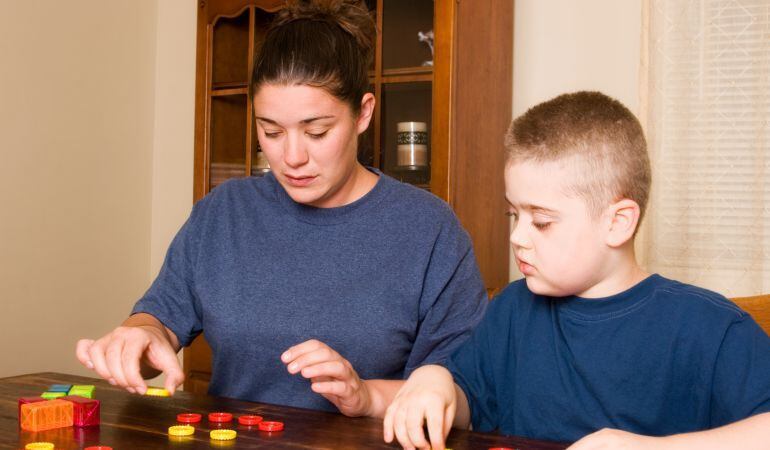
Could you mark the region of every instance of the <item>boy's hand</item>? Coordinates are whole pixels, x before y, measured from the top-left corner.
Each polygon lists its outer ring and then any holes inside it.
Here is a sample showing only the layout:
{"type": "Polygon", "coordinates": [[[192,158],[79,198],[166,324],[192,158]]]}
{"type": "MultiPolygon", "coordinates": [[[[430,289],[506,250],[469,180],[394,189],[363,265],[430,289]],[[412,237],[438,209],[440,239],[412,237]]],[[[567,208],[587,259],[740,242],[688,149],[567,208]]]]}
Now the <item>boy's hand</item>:
{"type": "Polygon", "coordinates": [[[599,450],[610,449],[629,450],[657,448],[655,443],[660,439],[653,437],[640,435],[615,429],[606,428],[583,437],[566,450],[599,450]]]}
{"type": "Polygon", "coordinates": [[[366,384],[359,377],[357,373],[349,362],[326,344],[317,340],[309,340],[290,348],[281,355],[281,361],[287,365],[287,370],[292,374],[300,373],[304,377],[311,380],[311,389],[331,402],[344,414],[352,417],[370,415],[371,403],[371,396],[366,384]]]}
{"type": "Polygon", "coordinates": [[[141,326],[121,326],[96,341],[89,339],[79,339],[76,348],[76,355],[80,362],[114,385],[120,386],[132,393],[145,394],[147,387],[142,375],[142,366],[161,372],[166,374],[165,388],[172,394],[185,378],[181,368],[173,345],[163,331],[154,326],[139,325],[141,326]]]}
{"type": "Polygon", "coordinates": [[[452,426],[457,405],[457,396],[452,376],[445,368],[435,365],[428,365],[415,370],[401,389],[386,412],[383,428],[384,440],[389,443],[393,441],[394,436],[405,449],[444,449],[444,440],[452,426]],[[423,423],[427,423],[430,442],[426,440],[423,430],[423,423]]]}

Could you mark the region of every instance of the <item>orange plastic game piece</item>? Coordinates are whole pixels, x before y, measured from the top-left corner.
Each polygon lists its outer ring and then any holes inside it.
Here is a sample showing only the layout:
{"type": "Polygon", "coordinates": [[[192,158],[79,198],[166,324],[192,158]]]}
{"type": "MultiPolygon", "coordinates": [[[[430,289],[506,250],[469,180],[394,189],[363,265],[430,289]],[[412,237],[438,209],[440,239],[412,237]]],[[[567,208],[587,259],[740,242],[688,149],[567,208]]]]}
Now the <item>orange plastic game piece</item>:
{"type": "Polygon", "coordinates": [[[34,403],[47,401],[47,400],[43,398],[38,396],[39,397],[22,397],[18,399],[18,414],[19,422],[21,425],[21,408],[23,404],[34,403]]]}
{"type": "Polygon", "coordinates": [[[29,431],[40,431],[64,427],[68,427],[73,425],[73,404],[68,401],[57,399],[48,401],[24,404],[21,407],[21,415],[20,420],[22,429],[29,431]]]}
{"type": "Polygon", "coordinates": [[[100,424],[100,402],[99,400],[76,396],[67,396],[60,399],[73,403],[73,421],[74,425],[80,427],[91,426],[100,424]]]}
{"type": "Polygon", "coordinates": [[[265,431],[269,432],[280,431],[284,429],[284,423],[276,421],[263,421],[258,424],[258,429],[261,431],[265,431]]]}

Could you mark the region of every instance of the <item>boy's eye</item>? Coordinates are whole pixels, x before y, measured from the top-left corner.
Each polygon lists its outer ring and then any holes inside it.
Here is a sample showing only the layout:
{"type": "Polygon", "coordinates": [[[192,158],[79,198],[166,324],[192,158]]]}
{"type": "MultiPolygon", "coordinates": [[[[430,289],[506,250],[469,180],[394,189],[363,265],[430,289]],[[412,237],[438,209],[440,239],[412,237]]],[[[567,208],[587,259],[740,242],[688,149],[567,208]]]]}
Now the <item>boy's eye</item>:
{"type": "Polygon", "coordinates": [[[310,132],[306,132],[307,135],[312,139],[320,139],[324,137],[327,133],[328,130],[325,130],[325,131],[317,133],[310,132]]]}

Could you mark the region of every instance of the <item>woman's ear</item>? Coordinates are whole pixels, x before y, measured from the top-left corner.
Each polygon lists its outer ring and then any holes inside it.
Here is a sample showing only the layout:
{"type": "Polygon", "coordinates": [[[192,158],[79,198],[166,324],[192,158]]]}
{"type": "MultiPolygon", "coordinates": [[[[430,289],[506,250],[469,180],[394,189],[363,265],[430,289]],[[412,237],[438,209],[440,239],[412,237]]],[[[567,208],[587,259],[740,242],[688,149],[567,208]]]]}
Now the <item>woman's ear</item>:
{"type": "Polygon", "coordinates": [[[632,240],[638,225],[640,214],[640,207],[635,201],[628,199],[623,199],[611,205],[608,210],[609,222],[609,228],[606,237],[606,243],[611,247],[620,247],[630,240],[632,240]]]}
{"type": "Polygon", "coordinates": [[[357,133],[360,134],[366,131],[373,116],[376,100],[372,93],[366,92],[362,98],[361,103],[360,112],[357,119],[357,133]]]}

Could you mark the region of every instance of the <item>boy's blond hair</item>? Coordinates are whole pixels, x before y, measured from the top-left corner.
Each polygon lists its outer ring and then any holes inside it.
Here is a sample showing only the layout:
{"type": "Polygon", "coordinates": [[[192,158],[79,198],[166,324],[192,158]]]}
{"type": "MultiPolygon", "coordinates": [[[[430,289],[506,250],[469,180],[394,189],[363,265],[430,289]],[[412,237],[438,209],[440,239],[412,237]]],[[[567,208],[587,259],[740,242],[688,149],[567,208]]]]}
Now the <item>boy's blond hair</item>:
{"type": "Polygon", "coordinates": [[[640,223],[648,200],[651,182],[651,169],[643,131],[637,118],[621,103],[599,92],[582,91],[562,95],[533,107],[512,122],[505,138],[508,164],[527,161],[542,162],[566,162],[576,174],[568,183],[570,192],[585,199],[592,214],[596,217],[610,204],[624,198],[634,200],[640,207],[640,223]]]}

